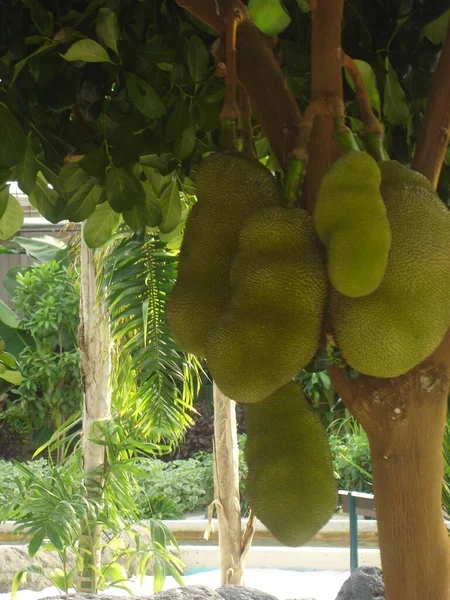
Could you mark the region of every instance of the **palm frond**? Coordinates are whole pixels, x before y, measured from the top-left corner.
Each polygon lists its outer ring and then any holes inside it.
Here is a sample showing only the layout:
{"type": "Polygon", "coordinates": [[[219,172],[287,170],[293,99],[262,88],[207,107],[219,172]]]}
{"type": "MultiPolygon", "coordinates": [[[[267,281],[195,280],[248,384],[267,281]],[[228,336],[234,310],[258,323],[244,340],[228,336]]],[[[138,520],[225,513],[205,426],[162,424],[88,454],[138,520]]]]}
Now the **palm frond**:
{"type": "Polygon", "coordinates": [[[191,421],[192,404],[199,386],[200,365],[194,357],[181,351],[171,337],[165,314],[166,298],[176,279],[177,255],[154,235],[146,234],[141,238],[124,232],[121,236],[116,236],[103,260],[102,269],[102,295],[109,308],[111,323],[111,335],[115,350],[113,354],[113,397],[116,410],[131,421],[134,428],[147,438],[158,441],[167,440],[170,444],[179,441],[184,429],[191,421]]]}

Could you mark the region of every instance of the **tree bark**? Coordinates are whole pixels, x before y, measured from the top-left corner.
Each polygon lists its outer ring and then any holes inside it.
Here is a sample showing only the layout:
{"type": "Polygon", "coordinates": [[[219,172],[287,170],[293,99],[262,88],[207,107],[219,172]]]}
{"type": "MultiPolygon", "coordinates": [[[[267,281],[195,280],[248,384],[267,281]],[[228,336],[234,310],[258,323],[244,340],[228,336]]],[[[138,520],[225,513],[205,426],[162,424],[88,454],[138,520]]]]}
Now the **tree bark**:
{"type": "Polygon", "coordinates": [[[447,335],[440,347],[429,360],[405,375],[394,379],[380,379],[363,376],[352,382],[345,378],[342,369],[335,367],[330,372],[334,385],[349,409],[367,432],[370,444],[373,470],[373,478],[381,557],[386,590],[386,600],[415,600],[422,597],[431,600],[450,600],[450,544],[443,517],[442,504],[442,487],[443,473],[442,440],[445,424],[449,386],[450,335],[447,335]]]}
{"type": "Polygon", "coordinates": [[[436,189],[447,148],[450,140],[450,24],[449,24],[443,50],[439,60],[439,64],[433,77],[431,92],[428,99],[424,122],[422,126],[415,154],[412,165],[413,169],[418,170],[428,178],[436,189]]]}
{"type": "MultiPolygon", "coordinates": [[[[82,382],[84,395],[83,412],[83,427],[82,446],[84,479],[88,500],[101,502],[103,490],[103,471],[105,459],[105,447],[93,441],[102,437],[99,425],[106,423],[111,419],[110,360],[110,342],[108,322],[103,305],[98,301],[97,292],[96,271],[93,251],[86,246],[82,235],[81,244],[81,321],[79,335],[79,345],[81,356],[82,382]]],[[[78,575],[77,589],[81,592],[95,593],[97,591],[98,571],[101,565],[101,525],[93,518],[84,528],[80,541],[79,548],[82,559],[82,566],[78,575]]]]}
{"type": "Polygon", "coordinates": [[[221,580],[222,585],[233,584],[244,585],[244,565],[241,559],[241,542],[242,536],[239,485],[239,459],[237,437],[235,402],[227,398],[214,383],[214,473],[215,503],[218,519],[221,580]]]}

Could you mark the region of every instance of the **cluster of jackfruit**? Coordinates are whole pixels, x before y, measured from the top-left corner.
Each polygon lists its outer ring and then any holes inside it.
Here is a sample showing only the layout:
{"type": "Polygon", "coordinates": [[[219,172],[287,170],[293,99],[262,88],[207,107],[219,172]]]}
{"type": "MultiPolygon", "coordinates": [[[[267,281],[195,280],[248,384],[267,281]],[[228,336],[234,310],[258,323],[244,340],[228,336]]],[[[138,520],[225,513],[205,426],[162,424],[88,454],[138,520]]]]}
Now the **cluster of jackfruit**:
{"type": "Polygon", "coordinates": [[[391,231],[391,246],[385,275],[375,291],[365,297],[353,298],[334,292],[331,298],[331,311],[336,340],[344,358],[354,369],[365,374],[380,377],[396,377],[409,371],[431,355],[441,342],[450,324],[450,213],[425,177],[395,161],[380,162],[381,180],[381,193],[386,209],[391,231]]]}
{"type": "Polygon", "coordinates": [[[256,160],[235,152],[210,155],[200,166],[197,177],[198,200],[188,219],[180,255],[178,279],[168,303],[168,318],[174,337],[184,349],[208,360],[209,369],[222,393],[246,405],[247,443],[245,452],[249,470],[247,491],[255,513],[280,541],[289,545],[302,544],[333,514],[336,493],[326,436],[296,385],[291,382],[294,376],[309,363],[318,348],[328,299],[328,319],[344,359],[355,369],[371,376],[394,377],[403,374],[427,358],[438,346],[450,324],[450,214],[426,178],[392,160],[379,164],[365,152],[349,152],[336,162],[322,180],[313,217],[300,208],[283,208],[281,189],[272,174],[256,160]],[[319,242],[324,244],[325,264],[319,242]]]}

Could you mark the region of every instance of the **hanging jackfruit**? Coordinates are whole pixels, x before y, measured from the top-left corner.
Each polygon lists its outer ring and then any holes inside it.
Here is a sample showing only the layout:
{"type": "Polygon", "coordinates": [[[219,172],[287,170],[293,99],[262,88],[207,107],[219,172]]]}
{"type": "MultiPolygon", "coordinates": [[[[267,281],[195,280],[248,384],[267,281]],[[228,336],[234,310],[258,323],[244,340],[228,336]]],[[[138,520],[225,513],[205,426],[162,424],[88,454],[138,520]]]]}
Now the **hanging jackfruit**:
{"type": "Polygon", "coordinates": [[[363,298],[349,299],[337,293],[333,294],[331,304],[335,335],[343,356],[352,367],[364,374],[381,377],[396,377],[410,370],[428,357],[437,348],[450,324],[450,213],[425,177],[394,161],[380,163],[382,178],[381,191],[386,207],[392,233],[392,241],[387,271],[381,284],[374,293],[363,298]]]}
{"type": "Polygon", "coordinates": [[[174,338],[183,349],[200,357],[204,357],[204,345],[206,337],[211,327],[225,310],[230,299],[229,268],[237,249],[240,230],[245,219],[257,209],[277,203],[281,196],[280,188],[270,171],[256,160],[238,152],[225,152],[209,155],[199,166],[196,179],[198,199],[187,220],[179,261],[177,281],[168,299],[167,308],[167,318],[174,338]]]}
{"type": "Polygon", "coordinates": [[[325,244],[327,251],[327,267],[331,285],[342,294],[351,297],[361,297],[372,293],[380,284],[386,271],[391,238],[390,228],[380,191],[381,175],[379,166],[371,156],[364,152],[349,152],[337,161],[324,176],[321,183],[314,213],[314,225],[319,238],[325,244]]]}
{"type": "Polygon", "coordinates": [[[310,409],[307,401],[297,384],[289,383],[258,404],[245,406],[247,439],[244,453],[248,468],[246,487],[249,503],[255,514],[280,543],[290,546],[299,546],[307,542],[333,516],[337,503],[337,492],[333,472],[332,459],[325,430],[317,417],[310,409]]]}
{"type": "Polygon", "coordinates": [[[229,308],[212,328],[206,343],[206,355],[209,369],[216,383],[223,393],[241,403],[258,402],[291,380],[312,358],[318,347],[322,318],[327,292],[326,272],[318,249],[310,215],[304,210],[297,208],[269,207],[256,212],[248,218],[241,231],[238,251],[230,271],[232,294],[229,308]]]}

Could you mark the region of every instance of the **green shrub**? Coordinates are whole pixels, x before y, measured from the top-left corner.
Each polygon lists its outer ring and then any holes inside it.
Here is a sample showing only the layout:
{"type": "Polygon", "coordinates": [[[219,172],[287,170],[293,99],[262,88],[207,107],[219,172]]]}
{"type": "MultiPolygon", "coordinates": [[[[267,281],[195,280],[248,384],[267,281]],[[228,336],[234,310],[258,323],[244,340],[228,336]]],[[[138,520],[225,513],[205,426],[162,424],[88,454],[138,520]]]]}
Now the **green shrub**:
{"type": "MultiPolygon", "coordinates": [[[[7,520],[14,509],[20,504],[23,499],[23,495],[26,479],[24,472],[13,462],[0,460],[0,522],[7,520]]],[[[29,461],[23,464],[37,477],[43,477],[49,474],[49,469],[46,459],[40,459],[33,461],[29,461]]]]}
{"type": "Polygon", "coordinates": [[[338,429],[337,432],[329,433],[329,440],[334,462],[335,471],[338,477],[338,484],[339,488],[345,490],[372,493],[371,478],[371,463],[369,443],[366,435],[364,431],[356,421],[352,420],[352,426],[348,428],[348,420],[346,424],[347,427],[345,433],[341,433],[342,429],[338,429]]]}

